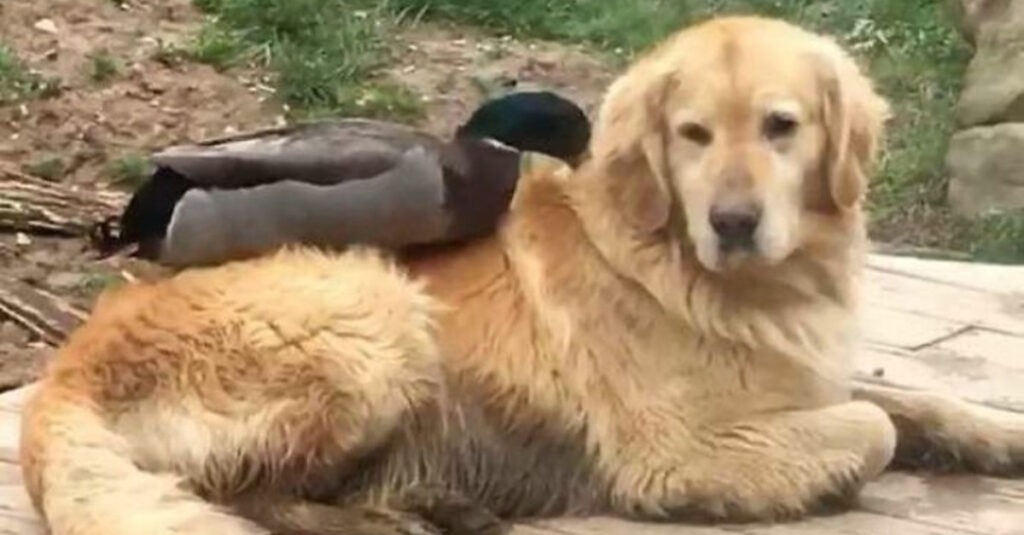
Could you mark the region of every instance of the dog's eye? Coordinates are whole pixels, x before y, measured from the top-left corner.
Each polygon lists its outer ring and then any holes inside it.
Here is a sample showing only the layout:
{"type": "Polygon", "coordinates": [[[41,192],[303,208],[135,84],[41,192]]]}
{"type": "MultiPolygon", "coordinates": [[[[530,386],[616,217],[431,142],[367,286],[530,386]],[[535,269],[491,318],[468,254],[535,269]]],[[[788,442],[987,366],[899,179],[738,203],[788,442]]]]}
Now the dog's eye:
{"type": "Polygon", "coordinates": [[[704,146],[709,145],[713,137],[711,132],[705,127],[696,123],[688,122],[683,124],[679,128],[679,134],[683,137],[699,145],[704,146]]]}
{"type": "Polygon", "coordinates": [[[781,113],[772,113],[765,119],[763,127],[765,136],[770,139],[774,139],[791,136],[794,133],[798,125],[796,119],[789,115],[781,113]]]}

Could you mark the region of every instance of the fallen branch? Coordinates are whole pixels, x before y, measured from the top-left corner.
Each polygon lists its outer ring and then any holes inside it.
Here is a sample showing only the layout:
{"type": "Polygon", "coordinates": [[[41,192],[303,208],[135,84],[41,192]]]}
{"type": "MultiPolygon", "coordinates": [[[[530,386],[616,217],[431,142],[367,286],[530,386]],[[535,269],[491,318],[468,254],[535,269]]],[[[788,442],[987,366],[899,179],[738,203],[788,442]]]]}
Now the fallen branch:
{"type": "Polygon", "coordinates": [[[53,294],[16,280],[4,278],[0,280],[0,315],[29,332],[32,338],[53,346],[61,345],[71,332],[86,319],[86,313],[53,294]]]}
{"type": "Polygon", "coordinates": [[[108,192],[91,192],[66,185],[51,183],[0,164],[0,229],[10,231],[69,236],[87,235],[96,223],[119,213],[124,204],[124,195],[108,192]]]}

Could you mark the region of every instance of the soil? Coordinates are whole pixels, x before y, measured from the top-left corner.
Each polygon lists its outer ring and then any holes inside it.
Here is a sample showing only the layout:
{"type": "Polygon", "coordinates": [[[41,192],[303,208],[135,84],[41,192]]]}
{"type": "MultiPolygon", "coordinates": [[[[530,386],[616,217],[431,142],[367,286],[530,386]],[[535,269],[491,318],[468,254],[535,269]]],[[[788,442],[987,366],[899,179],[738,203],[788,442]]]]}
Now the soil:
{"type": "MultiPolygon", "coordinates": [[[[116,189],[108,170],[109,162],[129,153],[145,154],[168,145],[283,123],[282,109],[267,89],[265,73],[243,68],[222,72],[192,62],[168,61],[159,51],[187,41],[203,21],[189,0],[38,0],[0,3],[0,40],[34,71],[60,80],[58,94],[0,108],[0,165],[22,170],[44,160],[58,161],[62,172],[54,179],[71,188],[116,189]],[[121,67],[112,79],[100,83],[88,74],[95,53],[109,53],[121,67]]],[[[423,127],[440,135],[449,135],[485,97],[475,80],[493,84],[515,81],[519,88],[541,87],[553,89],[575,100],[591,113],[613,73],[607,62],[571,47],[548,43],[525,43],[460,28],[421,24],[405,28],[392,38],[393,63],[384,73],[421,94],[427,111],[423,127]]],[[[59,296],[87,311],[103,288],[120,280],[164,276],[168,271],[144,262],[116,257],[98,262],[86,239],[0,234],[0,281],[16,279],[59,296]]],[[[13,323],[0,317],[0,391],[33,381],[53,350],[13,323]]]]}

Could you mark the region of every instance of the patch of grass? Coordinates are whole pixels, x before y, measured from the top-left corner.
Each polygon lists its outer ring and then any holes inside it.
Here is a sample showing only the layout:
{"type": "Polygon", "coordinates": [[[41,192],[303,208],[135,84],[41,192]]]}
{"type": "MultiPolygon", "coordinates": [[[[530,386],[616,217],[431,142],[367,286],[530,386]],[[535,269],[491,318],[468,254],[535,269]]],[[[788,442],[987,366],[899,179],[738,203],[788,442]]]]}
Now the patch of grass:
{"type": "Polygon", "coordinates": [[[957,243],[974,258],[981,261],[997,263],[1024,263],[1024,210],[989,214],[972,220],[960,220],[960,232],[955,237],[957,243]]]}
{"type": "Polygon", "coordinates": [[[91,297],[95,297],[107,290],[121,285],[126,281],[116,273],[104,272],[94,272],[92,273],[87,273],[83,278],[77,289],[82,294],[91,297]]]}
{"type": "Polygon", "coordinates": [[[373,82],[373,73],[384,62],[383,31],[393,20],[392,14],[382,5],[366,10],[358,9],[369,3],[356,0],[194,0],[194,4],[212,17],[192,48],[194,58],[221,68],[227,68],[245,61],[256,62],[275,73],[274,83],[278,96],[289,108],[293,116],[304,117],[361,112],[386,116],[414,116],[417,100],[389,84],[373,82]]]}
{"type": "Polygon", "coordinates": [[[18,59],[13,50],[4,44],[0,44],[0,105],[6,105],[38,96],[44,96],[48,93],[50,82],[40,75],[32,72],[18,59]]]}
{"type": "Polygon", "coordinates": [[[153,52],[151,58],[166,67],[171,68],[179,66],[192,56],[189,50],[173,43],[166,43],[161,41],[153,52]]]}
{"type": "Polygon", "coordinates": [[[591,44],[610,49],[637,50],[648,46],[694,18],[698,5],[710,3],[681,0],[518,0],[514,2],[497,2],[490,0],[390,0],[394,8],[431,17],[480,26],[501,33],[516,36],[560,40],[591,44]]]}
{"type": "Polygon", "coordinates": [[[148,177],[151,171],[149,160],[144,155],[134,152],[127,152],[118,156],[108,160],[106,167],[106,174],[114,184],[131,189],[139,187],[148,177]]]}
{"type": "Polygon", "coordinates": [[[209,24],[201,28],[190,44],[187,53],[191,59],[211,66],[218,70],[225,70],[238,64],[243,54],[250,50],[251,44],[248,43],[235,31],[217,24],[209,24]]]}
{"type": "Polygon", "coordinates": [[[105,50],[98,50],[89,54],[88,77],[95,83],[102,84],[110,81],[119,75],[121,68],[120,62],[110,53],[105,50]]]}
{"type": "Polygon", "coordinates": [[[23,168],[26,173],[51,181],[58,181],[62,179],[66,170],[63,158],[56,154],[45,154],[25,164],[23,168]]]}
{"type": "Polygon", "coordinates": [[[308,108],[304,114],[306,119],[332,115],[350,115],[407,122],[415,122],[425,117],[425,108],[421,99],[404,86],[385,81],[375,81],[358,85],[352,84],[339,89],[336,103],[332,108],[320,110],[308,108]]]}

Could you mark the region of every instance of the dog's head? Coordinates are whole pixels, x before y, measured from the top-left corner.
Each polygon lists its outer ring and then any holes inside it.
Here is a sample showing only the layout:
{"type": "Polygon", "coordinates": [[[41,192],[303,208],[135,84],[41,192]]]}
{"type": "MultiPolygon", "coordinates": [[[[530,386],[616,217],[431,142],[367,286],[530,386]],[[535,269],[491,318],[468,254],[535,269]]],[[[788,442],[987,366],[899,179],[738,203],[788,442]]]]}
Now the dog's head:
{"type": "Polygon", "coordinates": [[[888,107],[852,59],[834,41],[780,21],[750,17],[720,18],[681,31],[637,62],[610,87],[598,116],[592,148],[592,163],[606,180],[620,209],[637,232],[668,232],[689,243],[701,264],[711,271],[724,271],[753,262],[771,265],[782,261],[801,248],[824,218],[844,218],[859,211],[888,107]]]}

